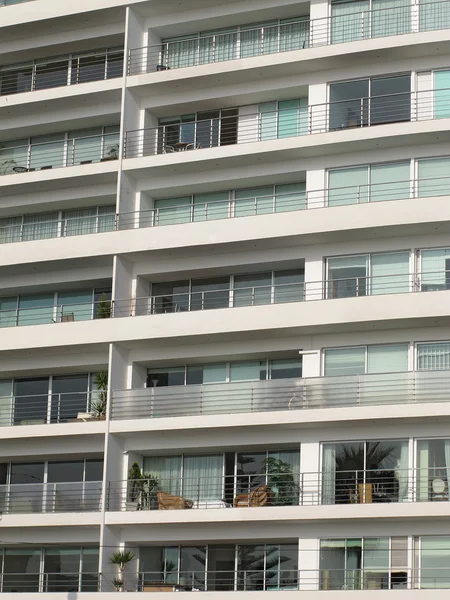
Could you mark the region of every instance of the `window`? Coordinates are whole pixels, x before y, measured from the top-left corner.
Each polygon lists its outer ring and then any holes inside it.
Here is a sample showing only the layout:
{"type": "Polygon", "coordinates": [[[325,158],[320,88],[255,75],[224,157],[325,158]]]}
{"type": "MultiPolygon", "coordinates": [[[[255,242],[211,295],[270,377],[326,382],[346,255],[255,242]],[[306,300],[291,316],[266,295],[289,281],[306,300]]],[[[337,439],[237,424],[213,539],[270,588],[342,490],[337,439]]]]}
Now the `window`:
{"type": "Polygon", "coordinates": [[[411,104],[411,74],[387,76],[330,84],[330,109],[329,126],[330,130],[337,130],[364,126],[407,121],[411,118],[410,108],[411,104]]]}
{"type": "Polygon", "coordinates": [[[383,373],[404,372],[408,371],[408,352],[409,348],[408,344],[399,344],[395,345],[387,345],[360,347],[354,347],[324,350],[324,376],[349,375],[359,375],[367,373],[383,373]]]}
{"type": "Polygon", "coordinates": [[[433,250],[422,250],[420,253],[421,275],[421,291],[433,291],[450,289],[450,249],[444,248],[433,250]]]}
{"type": "Polygon", "coordinates": [[[401,199],[410,198],[410,160],[405,162],[377,164],[373,165],[330,170],[328,174],[328,206],[335,206],[401,199]]]}
{"type": "Polygon", "coordinates": [[[450,439],[417,440],[417,457],[418,467],[417,496],[419,501],[436,501],[449,500],[450,466],[450,439]]]}
{"type": "Polygon", "coordinates": [[[426,343],[417,345],[417,370],[423,371],[450,370],[450,342],[439,342],[437,343],[426,343]]]}
{"type": "Polygon", "coordinates": [[[374,37],[380,37],[403,34],[411,31],[411,0],[332,0],[331,9],[332,20],[331,43],[338,43],[354,41],[374,37]]]}
{"type": "Polygon", "coordinates": [[[323,458],[322,503],[327,504],[354,504],[396,502],[408,500],[409,487],[411,475],[409,471],[409,448],[408,441],[389,441],[353,442],[348,442],[328,444],[323,444],[323,458]]]}
{"type": "Polygon", "coordinates": [[[418,563],[416,587],[423,589],[446,589],[450,588],[450,571],[449,567],[450,545],[450,536],[422,536],[415,539],[416,561],[418,563]]]}
{"type": "Polygon", "coordinates": [[[424,197],[444,195],[448,194],[448,187],[450,168],[450,157],[440,157],[442,158],[424,159],[417,160],[418,166],[418,197],[424,197]]]}
{"type": "Polygon", "coordinates": [[[420,31],[429,31],[438,30],[450,27],[450,5],[446,2],[437,2],[434,0],[421,0],[419,4],[419,27],[420,31]]]}
{"type": "Polygon", "coordinates": [[[402,293],[410,291],[409,274],[409,252],[394,252],[388,253],[331,258],[327,259],[328,283],[328,298],[339,298],[394,293],[402,293]]]}
{"type": "Polygon", "coordinates": [[[295,358],[285,359],[261,360],[201,365],[148,369],[147,387],[161,387],[185,385],[195,385],[249,381],[263,381],[269,379],[302,378],[302,360],[300,356],[295,358]]]}
{"type": "Polygon", "coordinates": [[[308,133],[308,102],[307,98],[289,100],[269,102],[260,104],[258,109],[260,122],[259,140],[267,140],[304,135],[308,133]]]}
{"type": "Polygon", "coordinates": [[[187,590],[195,588],[204,591],[263,590],[298,589],[298,543],[261,543],[259,544],[231,544],[221,545],[213,544],[205,546],[192,547],[188,546],[144,547],[139,548],[139,572],[144,588],[156,580],[181,585],[187,590]]]}

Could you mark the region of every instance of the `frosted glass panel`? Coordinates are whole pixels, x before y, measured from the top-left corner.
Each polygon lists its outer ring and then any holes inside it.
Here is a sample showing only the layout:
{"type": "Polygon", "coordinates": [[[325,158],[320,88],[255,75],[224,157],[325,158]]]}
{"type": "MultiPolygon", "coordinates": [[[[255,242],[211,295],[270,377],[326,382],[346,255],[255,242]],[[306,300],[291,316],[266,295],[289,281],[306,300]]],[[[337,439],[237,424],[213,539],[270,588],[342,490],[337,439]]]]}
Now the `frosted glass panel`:
{"type": "Polygon", "coordinates": [[[273,186],[264,186],[266,187],[249,188],[235,191],[235,216],[239,217],[252,215],[269,213],[273,212],[273,186]]]}
{"type": "Polygon", "coordinates": [[[436,119],[450,117],[450,70],[445,71],[436,71],[434,74],[434,82],[435,96],[434,100],[435,104],[435,108],[434,115],[436,119]]]}
{"type": "Polygon", "coordinates": [[[275,186],[275,212],[282,212],[306,209],[306,183],[298,183],[296,184],[287,184],[275,186]]]}
{"type": "Polygon", "coordinates": [[[368,167],[359,167],[355,168],[340,169],[329,171],[328,176],[328,206],[336,206],[359,203],[368,201],[368,188],[369,174],[368,167]]]}
{"type": "Polygon", "coordinates": [[[419,344],[417,348],[418,356],[418,364],[417,366],[418,370],[450,370],[450,343],[444,342],[445,343],[427,344],[419,344]]]}
{"type": "Polygon", "coordinates": [[[93,294],[92,290],[81,290],[79,291],[59,293],[58,296],[58,318],[64,317],[69,318],[73,317],[74,320],[87,320],[92,319],[93,313],[93,307],[92,300],[93,294]]]}
{"type": "Polygon", "coordinates": [[[163,225],[176,224],[190,222],[191,220],[191,204],[192,200],[191,196],[182,197],[155,200],[155,204],[156,214],[155,218],[156,224],[163,225]]]}
{"type": "Polygon", "coordinates": [[[372,0],[372,37],[379,37],[406,34],[411,31],[411,0],[372,0]]]}
{"type": "Polygon", "coordinates": [[[450,158],[438,158],[436,159],[426,159],[418,161],[419,197],[426,197],[431,196],[446,195],[450,193],[450,158]]]}
{"type": "Polygon", "coordinates": [[[241,381],[255,381],[260,379],[260,361],[254,361],[252,362],[232,363],[230,366],[230,382],[241,381]]]}
{"type": "Polygon", "coordinates": [[[369,13],[370,4],[369,0],[356,0],[343,2],[339,1],[332,2],[331,9],[332,20],[331,27],[331,43],[339,43],[364,39],[368,38],[370,34],[370,11],[369,13]]]}
{"type": "Polygon", "coordinates": [[[375,294],[400,293],[409,291],[410,287],[409,282],[409,252],[401,252],[397,253],[375,254],[371,256],[371,293],[375,294]]]}
{"type": "Polygon", "coordinates": [[[18,325],[29,325],[34,324],[49,323],[53,322],[53,316],[54,294],[47,294],[45,295],[37,295],[23,296],[19,298],[19,310],[18,325]]]}
{"type": "Polygon", "coordinates": [[[448,289],[450,286],[450,249],[425,250],[421,252],[421,278],[422,290],[427,291],[432,291],[448,289]]]}
{"type": "Polygon", "coordinates": [[[404,372],[408,371],[408,350],[409,348],[407,344],[398,344],[400,345],[380,346],[368,346],[368,364],[367,373],[381,373],[404,372]]]}
{"type": "Polygon", "coordinates": [[[404,162],[405,163],[384,164],[372,166],[370,170],[370,201],[382,201],[408,198],[410,195],[410,162],[404,162]]]}
{"type": "Polygon", "coordinates": [[[194,212],[193,221],[201,221],[219,219],[228,218],[229,214],[229,192],[219,192],[195,195],[194,200],[194,212]]]}
{"type": "Polygon", "coordinates": [[[366,369],[365,364],[365,356],[366,350],[363,346],[362,348],[346,348],[325,350],[324,355],[324,361],[325,365],[324,372],[324,376],[347,375],[353,375],[364,374],[366,369]]]}

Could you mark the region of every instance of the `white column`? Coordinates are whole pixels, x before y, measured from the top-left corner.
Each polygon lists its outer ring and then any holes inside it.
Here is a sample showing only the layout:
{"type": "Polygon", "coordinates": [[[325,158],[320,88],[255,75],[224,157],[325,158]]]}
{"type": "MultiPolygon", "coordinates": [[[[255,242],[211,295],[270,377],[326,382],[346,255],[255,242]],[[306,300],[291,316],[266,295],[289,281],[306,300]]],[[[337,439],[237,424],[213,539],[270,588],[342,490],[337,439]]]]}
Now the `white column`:
{"type": "Polygon", "coordinates": [[[319,84],[314,84],[309,86],[308,91],[309,115],[309,129],[310,133],[320,133],[328,131],[328,93],[327,83],[321,83],[319,84]]]}
{"type": "Polygon", "coordinates": [[[325,169],[318,169],[314,170],[308,170],[306,174],[307,207],[310,209],[320,208],[326,206],[326,195],[324,192],[326,185],[326,173],[325,169]]]}
{"type": "Polygon", "coordinates": [[[258,109],[258,105],[253,105],[249,106],[244,106],[239,108],[238,127],[238,144],[255,141],[259,140],[259,126],[258,109]]]}
{"type": "Polygon", "coordinates": [[[131,316],[134,311],[134,302],[132,296],[133,264],[131,263],[121,256],[115,255],[113,263],[113,276],[112,295],[114,314],[115,317],[131,316]]]}
{"type": "Polygon", "coordinates": [[[308,538],[306,539],[299,539],[299,561],[300,577],[299,586],[300,590],[319,590],[319,548],[320,546],[318,538],[308,538]]]}
{"type": "Polygon", "coordinates": [[[330,25],[328,17],[329,15],[329,0],[310,0],[310,17],[311,21],[310,38],[310,42],[311,46],[319,46],[329,44],[329,37],[330,25]]]}
{"type": "Polygon", "coordinates": [[[301,503],[305,506],[317,505],[320,504],[320,478],[319,471],[320,449],[320,445],[317,441],[313,443],[305,442],[301,446],[300,461],[301,483],[301,503]]]}

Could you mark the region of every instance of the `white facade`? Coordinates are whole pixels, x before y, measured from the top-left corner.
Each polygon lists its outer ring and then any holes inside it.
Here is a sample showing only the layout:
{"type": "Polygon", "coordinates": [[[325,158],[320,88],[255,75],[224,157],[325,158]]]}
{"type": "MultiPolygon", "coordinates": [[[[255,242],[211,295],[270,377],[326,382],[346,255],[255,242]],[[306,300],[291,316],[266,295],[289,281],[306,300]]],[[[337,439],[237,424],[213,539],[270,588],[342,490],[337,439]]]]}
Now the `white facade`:
{"type": "Polygon", "coordinates": [[[1,526],[0,593],[52,594],[55,599],[110,597],[117,587],[126,594],[201,591],[205,598],[258,598],[269,590],[287,598],[347,597],[347,591],[375,600],[385,591],[393,597],[443,598],[450,586],[450,409],[450,321],[448,306],[450,279],[450,0],[253,0],[225,3],[214,0],[78,0],[0,0],[0,500],[1,526]],[[118,550],[134,554],[122,575],[109,558],[118,550]]]}

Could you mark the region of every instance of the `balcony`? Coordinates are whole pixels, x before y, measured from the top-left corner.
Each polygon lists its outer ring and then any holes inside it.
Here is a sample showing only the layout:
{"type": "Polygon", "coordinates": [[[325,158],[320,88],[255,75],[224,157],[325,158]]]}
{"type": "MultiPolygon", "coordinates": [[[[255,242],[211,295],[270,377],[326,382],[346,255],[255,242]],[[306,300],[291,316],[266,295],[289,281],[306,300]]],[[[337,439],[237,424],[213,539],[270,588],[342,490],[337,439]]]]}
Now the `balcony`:
{"type": "Polygon", "coordinates": [[[427,502],[448,501],[450,497],[447,479],[447,466],[439,468],[404,469],[400,468],[363,470],[334,470],[321,473],[303,473],[299,476],[285,468],[278,473],[276,468],[264,473],[195,477],[173,477],[169,480],[154,477],[108,483],[107,511],[131,511],[241,508],[334,505],[385,504],[412,502],[427,502]]]}
{"type": "Polygon", "coordinates": [[[83,482],[14,484],[0,486],[0,510],[2,514],[39,513],[84,512],[95,512],[101,510],[102,486],[102,481],[87,481],[83,482]]]}
{"type": "MultiPolygon", "coordinates": [[[[122,48],[104,48],[88,52],[78,53],[56,58],[52,57],[30,61],[22,64],[17,64],[1,67],[0,72],[0,96],[23,93],[96,81],[106,80],[123,76],[123,57],[124,53],[122,48]]],[[[6,0],[7,4],[18,4],[18,0],[6,0]]],[[[0,8],[2,5],[2,0],[0,0],[0,8]]]]}
{"type": "Polygon", "coordinates": [[[403,373],[276,380],[274,381],[256,381],[241,383],[211,384],[148,388],[113,391],[111,417],[115,420],[178,417],[205,415],[299,410],[425,403],[430,402],[447,402],[450,388],[450,373],[446,371],[422,371],[403,373]]]}
{"type": "Polygon", "coordinates": [[[406,123],[450,118],[450,89],[432,89],[424,91],[364,97],[296,108],[274,110],[269,114],[261,112],[243,116],[235,115],[175,124],[161,125],[155,128],[135,130],[126,132],[124,143],[124,158],[133,158],[159,155],[184,156],[191,152],[209,148],[284,139],[315,134],[329,133],[397,123],[406,123]]]}
{"type": "Polygon", "coordinates": [[[69,133],[64,133],[41,137],[39,141],[31,139],[26,143],[21,145],[20,140],[2,143],[0,151],[0,175],[5,175],[25,173],[79,165],[83,165],[114,160],[118,160],[119,150],[119,126],[99,127],[100,131],[94,135],[75,137],[69,133]],[[45,142],[45,137],[51,138],[45,142]]]}
{"type": "MultiPolygon", "coordinates": [[[[8,217],[8,225],[3,225],[0,219],[0,244],[47,239],[160,226],[184,224],[235,218],[326,208],[420,198],[439,197],[450,195],[450,176],[426,179],[397,181],[389,183],[353,186],[279,194],[246,197],[239,200],[231,199],[200,203],[198,202],[168,207],[163,207],[137,212],[115,214],[115,206],[98,207],[98,214],[78,215],[69,216],[70,211],[62,218],[54,218],[50,214],[47,221],[44,214],[21,217],[8,217]]],[[[90,213],[93,209],[79,209],[90,213]]]]}
{"type": "Polygon", "coordinates": [[[32,0],[0,0],[0,8],[2,7],[15,5],[27,2],[34,1],[32,0]]]}
{"type": "Polygon", "coordinates": [[[365,10],[333,15],[327,18],[315,19],[301,18],[277,25],[269,24],[257,28],[243,27],[236,31],[219,34],[192,36],[147,47],[131,49],[128,58],[128,75],[156,72],[221,62],[243,59],[251,57],[300,50],[315,47],[422,32],[448,29],[450,25],[450,2],[445,0],[438,2],[429,2],[418,5],[407,5],[377,10],[365,10]]]}

